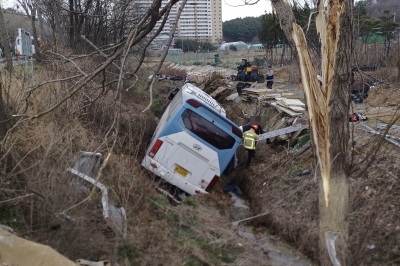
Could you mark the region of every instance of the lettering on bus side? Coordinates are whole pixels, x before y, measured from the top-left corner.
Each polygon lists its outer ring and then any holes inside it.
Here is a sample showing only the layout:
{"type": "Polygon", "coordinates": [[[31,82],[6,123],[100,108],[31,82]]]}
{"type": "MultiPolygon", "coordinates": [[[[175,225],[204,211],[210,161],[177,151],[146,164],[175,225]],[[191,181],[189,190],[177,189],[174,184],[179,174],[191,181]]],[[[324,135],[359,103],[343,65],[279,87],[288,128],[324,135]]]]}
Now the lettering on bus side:
{"type": "Polygon", "coordinates": [[[203,95],[201,94],[196,95],[204,101],[211,105],[213,107],[214,107],[217,105],[214,103],[209,99],[203,95]]]}

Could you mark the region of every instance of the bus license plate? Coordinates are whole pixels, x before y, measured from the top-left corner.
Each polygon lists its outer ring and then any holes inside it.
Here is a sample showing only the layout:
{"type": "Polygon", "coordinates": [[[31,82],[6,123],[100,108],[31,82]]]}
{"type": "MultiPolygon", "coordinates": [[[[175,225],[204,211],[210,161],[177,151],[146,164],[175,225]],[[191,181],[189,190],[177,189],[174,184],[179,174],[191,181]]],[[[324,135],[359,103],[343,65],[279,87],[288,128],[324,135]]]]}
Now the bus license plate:
{"type": "Polygon", "coordinates": [[[178,165],[176,165],[174,171],[175,172],[179,174],[184,177],[186,177],[188,173],[188,171],[182,167],[181,167],[178,165]]]}

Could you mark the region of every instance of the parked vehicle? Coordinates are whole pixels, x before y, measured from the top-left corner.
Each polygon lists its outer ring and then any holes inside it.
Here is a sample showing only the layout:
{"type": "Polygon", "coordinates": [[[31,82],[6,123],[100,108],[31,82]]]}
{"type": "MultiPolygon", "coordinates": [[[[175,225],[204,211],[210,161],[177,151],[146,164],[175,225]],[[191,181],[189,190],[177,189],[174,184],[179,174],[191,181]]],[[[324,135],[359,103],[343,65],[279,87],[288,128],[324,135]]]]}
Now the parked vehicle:
{"type": "Polygon", "coordinates": [[[24,29],[18,28],[18,36],[16,37],[15,46],[15,55],[18,56],[23,56],[28,55],[26,56],[31,56],[35,54],[35,48],[34,43],[33,36],[31,36],[29,32],[24,31],[24,29]],[[22,36],[25,34],[30,38],[30,42],[25,46],[23,43],[24,40],[22,36]],[[26,47],[26,49],[23,48],[26,47]]]}
{"type": "Polygon", "coordinates": [[[210,96],[192,84],[187,83],[172,96],[172,100],[162,116],[153,136],[151,143],[142,162],[142,166],[176,187],[191,195],[202,193],[208,193],[216,183],[233,156],[242,139],[242,131],[234,123],[227,119],[225,110],[210,96]]]}

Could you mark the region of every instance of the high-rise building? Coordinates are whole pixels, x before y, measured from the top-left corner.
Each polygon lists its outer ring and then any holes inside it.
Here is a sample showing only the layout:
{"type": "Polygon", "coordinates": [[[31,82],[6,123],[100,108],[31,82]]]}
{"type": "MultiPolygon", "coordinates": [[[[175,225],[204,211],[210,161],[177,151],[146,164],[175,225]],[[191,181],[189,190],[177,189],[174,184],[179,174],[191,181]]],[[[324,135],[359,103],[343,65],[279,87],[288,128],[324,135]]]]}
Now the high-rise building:
{"type": "MultiPolygon", "coordinates": [[[[217,43],[222,42],[222,7],[221,0],[188,0],[180,16],[175,34],[175,39],[192,39],[200,41],[208,41],[212,43],[217,43]]],[[[182,1],[179,1],[171,10],[170,15],[163,31],[168,33],[172,31],[176,17],[182,1]]],[[[140,6],[141,10],[151,4],[152,0],[138,0],[134,3],[140,6]]]]}

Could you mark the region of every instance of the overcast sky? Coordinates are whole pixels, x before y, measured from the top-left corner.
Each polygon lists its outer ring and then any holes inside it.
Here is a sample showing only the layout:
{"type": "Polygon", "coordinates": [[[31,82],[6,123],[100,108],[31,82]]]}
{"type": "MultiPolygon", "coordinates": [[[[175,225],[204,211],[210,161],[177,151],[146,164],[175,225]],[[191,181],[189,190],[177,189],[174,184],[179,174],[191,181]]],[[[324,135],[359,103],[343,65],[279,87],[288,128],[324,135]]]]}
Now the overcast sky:
{"type": "MultiPolygon", "coordinates": [[[[263,15],[266,11],[270,13],[272,9],[271,6],[271,2],[268,0],[259,0],[258,4],[252,5],[244,5],[244,0],[222,0],[222,21],[232,20],[232,19],[236,18],[253,17],[257,17],[263,15]]],[[[256,0],[252,0],[253,3],[256,0]]]]}
{"type": "MultiPolygon", "coordinates": [[[[257,17],[264,14],[266,11],[271,12],[271,4],[269,0],[259,0],[258,4],[252,5],[244,5],[244,0],[221,0],[222,2],[222,20],[224,21],[231,20],[235,18],[253,17],[257,17]]],[[[16,0],[0,0],[3,8],[11,7],[15,8],[16,0]]],[[[252,0],[250,1],[254,2],[257,0],[252,0]]]]}

